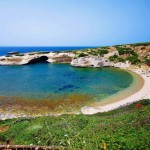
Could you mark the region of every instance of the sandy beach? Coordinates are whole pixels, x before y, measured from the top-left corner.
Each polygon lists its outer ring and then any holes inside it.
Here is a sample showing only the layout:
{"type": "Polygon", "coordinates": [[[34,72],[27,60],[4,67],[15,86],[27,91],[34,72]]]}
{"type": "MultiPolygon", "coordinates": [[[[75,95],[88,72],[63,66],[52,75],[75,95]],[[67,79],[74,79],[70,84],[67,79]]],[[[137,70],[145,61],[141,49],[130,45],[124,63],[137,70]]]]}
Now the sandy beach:
{"type": "Polygon", "coordinates": [[[131,86],[131,87],[128,88],[113,95],[109,97],[105,100],[100,102],[97,102],[90,106],[86,106],[81,108],[81,112],[84,114],[94,114],[100,112],[105,112],[121,107],[137,101],[144,99],[150,99],[150,74],[149,70],[143,69],[130,69],[128,70],[134,73],[134,77],[136,74],[136,76],[131,86]]]}

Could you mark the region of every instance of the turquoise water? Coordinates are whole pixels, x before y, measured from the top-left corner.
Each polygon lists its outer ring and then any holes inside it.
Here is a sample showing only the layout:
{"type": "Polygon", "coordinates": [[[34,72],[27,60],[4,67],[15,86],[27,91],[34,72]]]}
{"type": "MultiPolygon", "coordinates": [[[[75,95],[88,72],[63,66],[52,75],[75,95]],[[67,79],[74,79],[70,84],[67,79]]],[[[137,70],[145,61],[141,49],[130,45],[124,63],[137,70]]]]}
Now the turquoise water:
{"type": "Polygon", "coordinates": [[[102,68],[104,69],[96,68],[76,68],[72,67],[68,64],[55,64],[43,63],[39,64],[32,65],[16,66],[0,66],[0,96],[15,96],[31,98],[35,99],[38,98],[45,98],[52,94],[60,95],[76,93],[74,94],[88,94],[93,95],[95,99],[103,98],[110,95],[115,93],[123,89],[128,87],[133,81],[133,77],[129,73],[119,69],[109,68],[102,68]]]}

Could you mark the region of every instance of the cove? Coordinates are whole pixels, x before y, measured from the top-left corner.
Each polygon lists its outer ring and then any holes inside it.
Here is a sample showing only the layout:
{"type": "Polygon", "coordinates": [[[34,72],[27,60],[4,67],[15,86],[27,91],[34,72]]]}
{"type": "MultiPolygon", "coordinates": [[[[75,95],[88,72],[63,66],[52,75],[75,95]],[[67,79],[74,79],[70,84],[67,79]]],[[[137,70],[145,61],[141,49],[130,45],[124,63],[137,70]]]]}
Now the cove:
{"type": "Polygon", "coordinates": [[[133,80],[133,78],[131,74],[123,70],[115,68],[76,68],[72,67],[68,64],[58,64],[42,63],[35,64],[20,66],[0,66],[0,96],[10,96],[29,98],[33,100],[40,99],[48,99],[52,95],[61,96],[65,97],[66,95],[75,94],[79,94],[90,95],[96,102],[126,88],[129,87],[133,80]]]}

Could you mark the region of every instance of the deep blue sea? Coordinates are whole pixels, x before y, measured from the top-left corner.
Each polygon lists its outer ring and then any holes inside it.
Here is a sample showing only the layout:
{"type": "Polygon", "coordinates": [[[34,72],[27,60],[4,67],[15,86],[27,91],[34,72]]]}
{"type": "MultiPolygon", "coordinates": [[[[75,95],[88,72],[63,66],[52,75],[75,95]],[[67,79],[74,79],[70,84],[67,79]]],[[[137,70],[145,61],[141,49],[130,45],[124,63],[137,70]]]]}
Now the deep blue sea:
{"type": "Polygon", "coordinates": [[[61,47],[56,46],[42,47],[37,47],[31,46],[33,47],[0,47],[0,56],[5,55],[9,52],[11,52],[16,51],[21,53],[30,52],[45,51],[62,51],[75,50],[79,50],[89,48],[94,48],[90,46],[74,47],[76,46],[72,47],[74,46],[70,47],[64,46],[63,47],[59,46],[61,47]]]}

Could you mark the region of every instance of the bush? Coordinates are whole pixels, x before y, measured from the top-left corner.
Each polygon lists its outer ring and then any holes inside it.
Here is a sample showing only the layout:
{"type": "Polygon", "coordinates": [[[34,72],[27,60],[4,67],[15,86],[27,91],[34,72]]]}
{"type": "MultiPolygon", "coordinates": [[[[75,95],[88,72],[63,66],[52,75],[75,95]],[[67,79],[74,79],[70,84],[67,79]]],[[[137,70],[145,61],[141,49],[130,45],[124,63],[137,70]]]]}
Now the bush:
{"type": "Polygon", "coordinates": [[[98,56],[96,55],[98,55],[97,52],[91,52],[93,51],[89,52],[87,53],[89,54],[98,56]]]}
{"type": "Polygon", "coordinates": [[[84,53],[83,53],[81,53],[77,56],[80,57],[84,57],[88,55],[84,53]]]}
{"type": "Polygon", "coordinates": [[[124,59],[120,57],[118,59],[119,62],[125,62],[125,59],[124,59]]]}
{"type": "Polygon", "coordinates": [[[138,55],[135,51],[131,51],[130,54],[132,54],[134,56],[138,57],[138,55]]]}
{"type": "Polygon", "coordinates": [[[110,57],[117,58],[118,58],[118,55],[114,55],[110,57]]]}
{"type": "Polygon", "coordinates": [[[128,60],[132,63],[130,64],[135,64],[139,62],[140,62],[140,61],[137,56],[130,56],[125,59],[128,60]]]}
{"type": "Polygon", "coordinates": [[[124,59],[120,57],[117,56],[119,55],[112,55],[114,56],[110,56],[109,59],[111,61],[116,61],[119,62],[117,61],[121,62],[125,62],[125,59],[124,59]]]}
{"type": "Polygon", "coordinates": [[[102,49],[102,51],[101,49],[99,53],[101,57],[102,56],[105,54],[109,53],[110,52],[106,49],[102,49]]]}
{"type": "Polygon", "coordinates": [[[24,56],[24,54],[19,54],[19,53],[14,56],[24,56]]]}
{"type": "Polygon", "coordinates": [[[114,56],[110,56],[109,59],[111,61],[116,61],[118,57],[118,55],[112,55],[114,56]]]}
{"type": "Polygon", "coordinates": [[[133,54],[134,52],[131,48],[127,48],[117,47],[117,51],[119,52],[119,55],[128,54],[133,54]]]}

